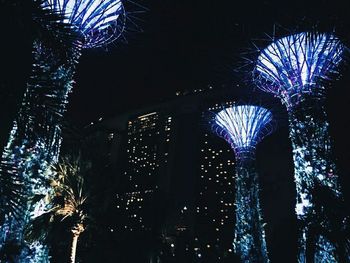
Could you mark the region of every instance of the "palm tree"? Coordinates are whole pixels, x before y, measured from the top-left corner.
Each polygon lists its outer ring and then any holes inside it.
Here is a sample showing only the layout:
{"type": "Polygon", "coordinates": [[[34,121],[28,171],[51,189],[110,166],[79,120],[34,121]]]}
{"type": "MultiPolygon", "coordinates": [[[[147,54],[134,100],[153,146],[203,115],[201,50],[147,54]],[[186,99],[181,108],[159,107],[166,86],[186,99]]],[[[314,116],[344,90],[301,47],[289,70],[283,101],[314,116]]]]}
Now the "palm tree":
{"type": "Polygon", "coordinates": [[[82,162],[79,156],[74,158],[70,157],[62,158],[60,162],[52,167],[56,176],[50,183],[52,190],[47,196],[42,197],[42,201],[46,204],[47,210],[34,218],[26,230],[26,239],[32,242],[36,240],[45,240],[52,230],[54,223],[65,221],[66,219],[70,219],[69,222],[71,232],[73,236],[71,247],[70,260],[71,263],[75,263],[77,245],[78,239],[80,235],[86,228],[88,216],[86,210],[86,203],[87,197],[84,186],[84,179],[82,170],[82,162]]]}

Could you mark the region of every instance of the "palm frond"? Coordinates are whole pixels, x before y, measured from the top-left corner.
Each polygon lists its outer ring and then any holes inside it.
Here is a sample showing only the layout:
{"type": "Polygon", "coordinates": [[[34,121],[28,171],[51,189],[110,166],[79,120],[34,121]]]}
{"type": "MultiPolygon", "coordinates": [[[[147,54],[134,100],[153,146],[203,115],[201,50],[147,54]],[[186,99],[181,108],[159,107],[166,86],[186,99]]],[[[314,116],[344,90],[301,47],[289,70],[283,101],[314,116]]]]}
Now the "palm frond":
{"type": "Polygon", "coordinates": [[[72,227],[72,231],[78,231],[83,232],[85,229],[86,220],[88,217],[85,207],[86,202],[88,197],[84,188],[84,179],[81,170],[82,161],[81,161],[80,156],[76,157],[63,157],[60,162],[52,167],[56,177],[50,180],[50,186],[52,187],[52,191],[48,195],[50,196],[42,197],[47,199],[47,207],[51,207],[46,212],[32,220],[25,231],[27,240],[32,242],[35,240],[44,240],[48,235],[52,227],[52,223],[64,221],[69,218],[71,219],[72,227]]]}
{"type": "Polygon", "coordinates": [[[25,233],[25,239],[30,242],[38,241],[42,241],[45,240],[49,232],[50,232],[51,226],[52,220],[53,222],[54,215],[53,211],[49,211],[49,212],[43,214],[33,219],[31,223],[27,226],[24,233],[25,233]]]}

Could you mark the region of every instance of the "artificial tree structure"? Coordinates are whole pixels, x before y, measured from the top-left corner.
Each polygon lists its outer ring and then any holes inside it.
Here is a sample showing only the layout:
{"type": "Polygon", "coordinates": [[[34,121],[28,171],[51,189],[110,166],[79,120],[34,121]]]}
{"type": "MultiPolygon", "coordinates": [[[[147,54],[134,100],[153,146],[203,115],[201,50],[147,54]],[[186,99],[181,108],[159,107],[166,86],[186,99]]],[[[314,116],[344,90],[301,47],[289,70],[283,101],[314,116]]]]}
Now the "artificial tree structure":
{"type": "Polygon", "coordinates": [[[294,164],[295,168],[294,177],[297,193],[295,211],[299,222],[298,245],[298,262],[335,262],[345,260],[342,244],[335,245],[336,240],[331,236],[338,231],[334,226],[342,222],[332,222],[328,212],[333,208],[329,206],[329,200],[337,200],[342,203],[342,195],[337,172],[332,153],[332,148],[325,106],[325,102],[328,80],[336,76],[339,65],[343,58],[345,47],[337,37],[332,34],[312,32],[303,32],[284,37],[276,40],[266,48],[261,50],[255,66],[254,75],[255,82],[259,88],[278,97],[286,107],[288,112],[290,137],[292,142],[294,164]]]}
{"type": "Polygon", "coordinates": [[[8,247],[16,247],[18,253],[12,256],[15,262],[48,262],[46,247],[37,243],[27,246],[24,241],[23,230],[28,221],[44,212],[46,207],[42,202],[36,202],[36,196],[45,196],[50,190],[49,180],[52,176],[49,167],[58,160],[61,140],[61,124],[68,100],[68,96],[72,89],[74,83],[73,79],[75,71],[82,49],[99,47],[107,44],[118,38],[125,26],[125,12],[121,0],[43,0],[38,3],[42,9],[45,16],[41,21],[48,19],[49,23],[44,24],[48,31],[52,32],[53,37],[48,41],[36,39],[33,45],[33,68],[18,114],[16,118],[7,144],[2,155],[0,170],[0,188],[1,198],[0,209],[2,217],[0,229],[0,249],[3,255],[8,247]]]}
{"type": "Polygon", "coordinates": [[[258,175],[255,166],[255,156],[257,144],[267,135],[272,132],[272,113],[268,110],[260,106],[244,105],[240,105],[227,108],[217,113],[214,119],[213,126],[214,132],[226,140],[230,145],[234,151],[236,159],[235,205],[236,209],[236,219],[234,245],[235,252],[241,258],[242,262],[269,262],[259,200],[259,192],[258,175]]]}

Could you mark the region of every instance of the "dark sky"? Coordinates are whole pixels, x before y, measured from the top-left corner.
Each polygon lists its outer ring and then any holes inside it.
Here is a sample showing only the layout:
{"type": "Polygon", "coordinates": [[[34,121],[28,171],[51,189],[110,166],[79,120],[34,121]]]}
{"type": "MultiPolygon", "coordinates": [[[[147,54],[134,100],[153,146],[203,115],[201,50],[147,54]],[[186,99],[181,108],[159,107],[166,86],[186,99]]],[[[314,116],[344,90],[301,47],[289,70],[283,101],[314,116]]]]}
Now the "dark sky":
{"type": "MultiPolygon", "coordinates": [[[[267,1],[249,0],[240,1],[232,0],[134,0],[146,8],[144,13],[132,14],[141,9],[135,5],[127,4],[126,8],[130,13],[129,18],[135,22],[143,32],[133,32],[131,23],[128,24],[129,29],[125,36],[129,43],[125,44],[119,41],[109,46],[107,51],[103,49],[85,50],[78,65],[74,90],[70,97],[70,105],[66,116],[74,122],[84,125],[102,116],[108,117],[128,109],[150,104],[172,96],[178,90],[190,90],[196,88],[202,88],[210,84],[216,87],[232,85],[235,79],[248,79],[249,75],[241,71],[235,72],[242,64],[242,57],[247,56],[253,60],[256,55],[253,41],[259,45],[268,45],[259,39],[266,39],[266,34],[272,35],[276,26],[276,37],[286,33],[285,29],[306,28],[318,24],[319,28],[329,30],[336,26],[337,33],[348,43],[350,23],[348,12],[347,1],[335,0],[282,1],[274,0],[267,1]]],[[[16,112],[12,99],[20,97],[26,78],[30,72],[31,64],[30,55],[32,39],[31,28],[28,24],[31,13],[20,0],[0,0],[1,23],[2,27],[0,45],[2,74],[7,77],[1,79],[2,106],[8,102],[12,112],[16,112]],[[11,5],[11,10],[5,8],[11,5]]],[[[345,90],[338,93],[343,95],[345,90]]]]}
{"type": "MultiPolygon", "coordinates": [[[[239,69],[243,62],[242,57],[254,58],[256,54],[253,42],[259,45],[266,45],[270,42],[259,40],[267,39],[266,34],[271,35],[275,32],[277,37],[297,28],[309,29],[316,24],[320,30],[331,30],[335,27],[338,35],[348,44],[350,35],[350,17],[348,13],[347,1],[307,0],[286,1],[278,0],[270,1],[200,0],[149,0],[140,3],[150,10],[137,16],[144,21],[136,21],[144,32],[125,34],[130,43],[111,45],[107,52],[100,50],[91,50],[84,52],[78,68],[76,86],[71,98],[68,116],[77,123],[87,123],[101,117],[110,117],[125,110],[151,104],[173,96],[177,90],[188,90],[205,87],[210,84],[217,88],[223,85],[230,86],[236,81],[249,78],[249,74],[239,69]]],[[[292,179],[293,169],[287,127],[281,127],[260,146],[260,164],[263,196],[262,201],[265,211],[265,218],[269,223],[269,244],[275,255],[286,253],[281,246],[295,246],[295,240],[290,236],[295,226],[293,211],[295,191],[292,179]]],[[[348,138],[350,130],[348,110],[346,108],[350,101],[350,68],[344,67],[341,79],[335,82],[328,95],[327,106],[338,164],[344,183],[348,186],[350,170],[348,163],[350,142],[348,138]]],[[[345,195],[350,196],[346,186],[345,195]]]]}
{"type": "MultiPolygon", "coordinates": [[[[332,0],[255,1],[249,0],[240,1],[232,0],[141,0],[137,2],[145,7],[145,12],[140,14],[131,14],[130,17],[144,32],[129,32],[124,35],[129,43],[116,43],[109,46],[107,51],[103,49],[84,50],[77,69],[76,84],[70,98],[70,102],[66,116],[73,124],[84,125],[101,117],[110,117],[126,110],[154,103],[173,96],[176,90],[190,90],[196,88],[202,88],[210,84],[215,88],[224,85],[229,86],[237,80],[249,78],[249,74],[237,70],[242,64],[242,57],[246,56],[252,59],[257,56],[253,42],[263,46],[269,44],[259,39],[266,39],[266,34],[272,35],[276,28],[276,37],[285,34],[287,29],[308,28],[312,25],[317,25],[320,29],[330,30],[335,27],[338,35],[350,47],[350,17],[348,13],[348,1],[332,0]]],[[[24,90],[25,84],[31,68],[31,50],[33,39],[30,24],[31,12],[25,8],[22,1],[0,0],[0,23],[1,27],[0,56],[0,97],[1,143],[5,142],[24,90]]],[[[342,71],[342,76],[334,84],[328,95],[328,110],[331,127],[340,164],[349,173],[347,162],[349,156],[348,151],[350,144],[348,137],[350,119],[347,108],[350,98],[350,68],[348,64],[342,71]]],[[[128,12],[139,11],[139,7],[127,4],[128,12]]]]}
{"type": "MultiPolygon", "coordinates": [[[[297,28],[309,29],[315,24],[322,30],[331,30],[335,27],[338,35],[348,44],[350,35],[350,17],[348,13],[347,1],[307,0],[286,1],[278,0],[273,1],[197,0],[149,0],[140,3],[150,10],[138,16],[144,21],[136,21],[144,32],[125,34],[130,43],[112,45],[107,52],[100,50],[92,50],[84,52],[77,73],[77,84],[71,98],[68,116],[77,122],[86,123],[97,119],[101,116],[108,117],[128,109],[151,104],[174,95],[175,91],[202,88],[210,84],[217,88],[223,85],[229,86],[236,81],[249,78],[248,74],[239,69],[243,62],[242,57],[254,58],[257,54],[253,44],[266,45],[270,43],[260,39],[267,39],[266,34],[271,35],[275,32],[277,37],[297,28]]],[[[287,127],[280,128],[261,145],[259,163],[265,218],[268,222],[269,243],[271,250],[275,253],[274,258],[283,258],[283,253],[293,254],[284,248],[290,246],[291,250],[295,249],[295,240],[290,236],[294,233],[295,219],[293,214],[295,191],[292,177],[293,171],[290,144],[287,127]]],[[[350,130],[348,110],[346,108],[350,101],[350,68],[345,67],[340,78],[333,86],[328,95],[327,106],[339,169],[343,175],[342,181],[348,186],[350,170],[348,163],[350,142],[348,138],[350,130]]],[[[349,192],[345,186],[345,196],[350,196],[349,192]]]]}
{"type": "MultiPolygon", "coordinates": [[[[190,90],[196,88],[202,88],[209,84],[216,86],[232,84],[234,78],[248,78],[243,72],[235,72],[242,64],[243,55],[254,59],[254,54],[245,54],[254,51],[253,42],[267,44],[258,40],[267,38],[265,34],[272,35],[276,24],[276,36],[287,32],[283,28],[292,30],[297,27],[306,28],[317,23],[320,28],[331,29],[336,25],[338,33],[346,36],[350,19],[346,13],[348,2],[319,0],[303,1],[273,1],[193,0],[140,0],[139,3],[148,9],[142,14],[134,14],[139,20],[131,17],[143,31],[126,33],[128,44],[118,43],[108,46],[108,52],[100,49],[84,51],[79,64],[76,79],[77,83],[71,98],[68,116],[81,123],[87,123],[100,117],[112,116],[123,110],[153,103],[173,95],[178,90],[190,90]]],[[[130,12],[140,10],[136,6],[128,5],[130,12]]]]}
{"type": "MultiPolygon", "coordinates": [[[[84,50],[77,68],[76,80],[66,116],[74,125],[85,125],[102,117],[108,118],[127,110],[154,103],[173,96],[175,91],[202,88],[210,84],[217,88],[223,85],[229,87],[238,80],[249,79],[249,74],[239,69],[243,61],[242,57],[256,58],[257,54],[253,44],[268,45],[269,41],[259,41],[276,32],[277,37],[297,28],[309,28],[314,25],[323,30],[331,30],[336,27],[336,33],[350,47],[350,17],[348,13],[348,1],[334,0],[287,0],[283,1],[275,0],[266,1],[250,0],[239,1],[233,0],[134,0],[144,7],[145,12],[137,14],[132,13],[141,9],[129,3],[126,7],[131,13],[130,17],[144,32],[133,32],[132,26],[125,35],[128,44],[117,42],[106,49],[84,50]]],[[[0,96],[1,144],[5,143],[10,127],[18,108],[31,67],[31,53],[33,38],[31,30],[31,13],[20,0],[0,0],[1,37],[0,46],[0,96]]],[[[327,103],[330,122],[341,167],[349,174],[350,170],[347,164],[350,143],[348,138],[350,118],[347,107],[350,101],[350,66],[346,65],[339,80],[334,82],[333,88],[329,91],[327,103]]],[[[250,89],[253,85],[241,87],[250,89]]]]}

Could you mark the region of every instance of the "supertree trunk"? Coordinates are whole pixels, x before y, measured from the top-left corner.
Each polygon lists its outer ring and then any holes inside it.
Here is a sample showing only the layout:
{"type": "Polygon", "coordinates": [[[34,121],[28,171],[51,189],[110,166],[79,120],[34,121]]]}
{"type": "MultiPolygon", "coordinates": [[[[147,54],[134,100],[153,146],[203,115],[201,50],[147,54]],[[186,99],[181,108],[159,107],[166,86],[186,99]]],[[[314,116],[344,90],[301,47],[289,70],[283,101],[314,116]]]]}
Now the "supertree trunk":
{"type": "MultiPolygon", "coordinates": [[[[1,176],[14,178],[13,183],[19,193],[13,196],[11,192],[3,193],[2,211],[12,211],[5,215],[5,221],[1,227],[1,246],[5,247],[8,242],[16,243],[20,246],[24,244],[24,238],[23,234],[25,226],[33,216],[36,216],[43,212],[44,205],[33,202],[33,198],[38,195],[46,195],[50,188],[49,181],[51,175],[49,169],[52,164],[58,159],[61,141],[61,123],[67,102],[68,95],[72,88],[74,71],[77,60],[80,55],[80,49],[78,45],[73,45],[69,50],[60,51],[37,40],[34,44],[34,57],[33,68],[21,106],[13,126],[8,143],[3,152],[1,164],[1,176]],[[16,203],[16,210],[11,209],[12,203],[16,203]]],[[[35,259],[35,256],[18,255],[18,262],[45,262],[49,259],[35,259]]],[[[38,248],[32,248],[35,252],[38,248]]],[[[23,249],[20,253],[25,254],[23,249]]]]}
{"type": "MultiPolygon", "coordinates": [[[[30,219],[39,215],[47,208],[43,202],[38,204],[34,200],[51,190],[48,183],[50,176],[49,168],[57,159],[59,153],[61,137],[60,125],[67,102],[67,98],[72,86],[75,67],[82,48],[91,48],[104,46],[118,38],[125,28],[126,16],[122,0],[105,0],[101,1],[89,0],[63,0],[59,1],[41,0],[35,2],[38,13],[32,16],[44,32],[34,44],[34,58],[33,69],[18,116],[14,122],[9,141],[3,153],[0,168],[0,214],[0,257],[9,243],[21,247],[24,239],[23,234],[26,225],[30,219]]],[[[40,259],[29,258],[21,260],[25,262],[46,262],[40,259]]],[[[31,244],[31,248],[36,251],[39,246],[31,244]]],[[[21,255],[27,249],[19,248],[21,255]]],[[[41,252],[33,252],[34,257],[41,252]]]]}
{"type": "Polygon", "coordinates": [[[349,262],[348,233],[348,223],[349,217],[346,213],[335,164],[332,157],[331,143],[325,107],[325,92],[329,88],[327,82],[339,74],[339,67],[344,57],[346,48],[339,38],[329,33],[311,32],[293,34],[276,40],[260,52],[255,70],[255,80],[259,88],[280,98],[287,107],[290,125],[290,137],[292,142],[295,167],[295,180],[297,191],[296,210],[299,226],[299,248],[298,259],[299,263],[310,262],[349,262]]]}
{"type": "Polygon", "coordinates": [[[342,195],[331,146],[331,141],[329,133],[329,125],[324,107],[324,98],[316,96],[305,96],[296,107],[289,111],[290,137],[292,142],[294,163],[295,163],[295,180],[297,193],[296,206],[296,212],[299,223],[300,230],[298,234],[299,248],[298,257],[298,262],[337,262],[336,255],[336,247],[332,242],[332,233],[329,233],[330,226],[335,224],[331,220],[328,212],[330,204],[334,210],[338,202],[342,202],[342,195]],[[332,199],[336,201],[336,205],[331,203],[332,199]]]}
{"type": "Polygon", "coordinates": [[[223,110],[216,114],[213,130],[230,144],[235,153],[236,159],[236,194],[235,199],[236,215],[235,236],[233,246],[236,254],[240,257],[242,262],[247,263],[251,263],[260,262],[265,263],[269,262],[266,245],[264,229],[263,228],[261,212],[259,201],[259,193],[258,176],[255,167],[255,153],[257,144],[267,135],[273,131],[272,118],[272,113],[263,107],[251,105],[238,105],[223,110]]]}
{"type": "Polygon", "coordinates": [[[259,200],[259,190],[258,175],[255,168],[255,160],[253,154],[249,152],[249,155],[237,160],[236,169],[236,191],[235,198],[236,214],[235,237],[234,243],[235,247],[235,253],[239,255],[242,262],[249,263],[258,262],[265,263],[269,262],[268,257],[265,239],[265,235],[263,227],[262,218],[259,200]]]}

